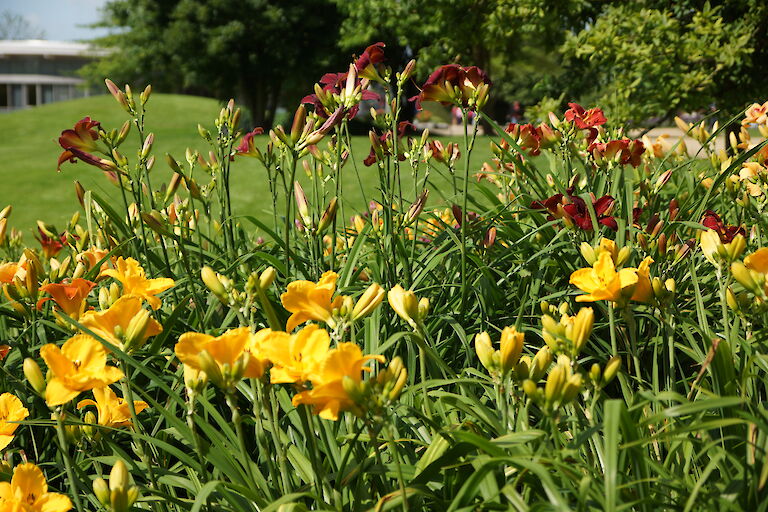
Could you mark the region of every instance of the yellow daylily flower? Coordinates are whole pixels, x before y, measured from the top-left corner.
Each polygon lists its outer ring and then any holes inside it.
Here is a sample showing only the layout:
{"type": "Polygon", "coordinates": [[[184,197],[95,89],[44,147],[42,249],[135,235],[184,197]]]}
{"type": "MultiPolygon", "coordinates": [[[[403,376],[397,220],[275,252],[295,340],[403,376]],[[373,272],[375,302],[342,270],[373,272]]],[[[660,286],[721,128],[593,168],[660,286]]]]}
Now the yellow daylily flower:
{"type": "Polygon", "coordinates": [[[175,346],[175,352],[178,358],[186,365],[203,372],[216,384],[223,387],[227,387],[241,378],[261,378],[268,362],[263,354],[261,343],[266,334],[261,333],[254,335],[247,326],[229,330],[217,337],[201,333],[189,332],[181,335],[178,342],[175,346]]]}
{"type": "Polygon", "coordinates": [[[155,310],[161,306],[161,300],[155,296],[175,285],[174,279],[164,278],[146,279],[144,270],[135,259],[131,258],[124,259],[120,256],[115,263],[115,269],[110,269],[102,270],[99,276],[109,276],[121,282],[123,296],[135,296],[144,299],[155,310]]]}
{"type": "Polygon", "coordinates": [[[12,441],[14,437],[14,433],[19,426],[16,422],[21,421],[29,416],[29,411],[24,406],[20,399],[11,393],[4,393],[0,395],[0,450],[5,449],[12,441]]]}
{"type": "MultiPolygon", "coordinates": [[[[131,425],[131,415],[128,402],[123,399],[118,397],[110,387],[106,386],[102,388],[96,388],[92,390],[95,400],[88,399],[80,401],[77,405],[77,409],[81,409],[88,406],[96,406],[98,414],[98,424],[109,427],[126,427],[131,425]]],[[[134,401],[134,408],[137,415],[138,414],[149,407],[145,401],[134,401]]]]}
{"type": "Polygon", "coordinates": [[[611,254],[606,251],[600,254],[593,267],[580,269],[573,272],[569,281],[587,294],[575,297],[577,302],[585,302],[605,300],[621,303],[631,297],[638,280],[638,269],[632,268],[626,268],[616,271],[611,254]]]}
{"type": "Polygon", "coordinates": [[[311,323],[293,335],[280,332],[272,332],[268,340],[264,342],[265,353],[273,366],[270,372],[271,383],[290,383],[303,384],[324,360],[330,348],[330,338],[327,331],[311,323]]]}
{"type": "Polygon", "coordinates": [[[364,356],[359,346],[353,343],[340,343],[337,347],[329,351],[322,363],[311,376],[312,389],[296,394],[293,398],[293,406],[301,404],[312,405],[314,413],[325,419],[336,421],[340,411],[349,410],[355,407],[355,400],[345,391],[344,380],[349,378],[355,384],[362,383],[362,372],[371,370],[363,366],[366,361],[373,359],[384,362],[383,356],[369,355],[364,356]]]}
{"type": "Polygon", "coordinates": [[[15,467],[12,478],[10,482],[0,482],[0,510],[11,512],[66,512],[72,509],[72,504],[69,498],[63,494],[48,492],[48,487],[46,479],[39,467],[32,463],[28,462],[15,467]]]}
{"type": "Polygon", "coordinates": [[[103,345],[93,338],[83,334],[79,334],[66,341],[61,348],[53,344],[47,344],[40,349],[40,354],[48,366],[53,376],[46,385],[45,398],[47,403],[50,407],[64,404],[76,397],[81,392],[107,386],[117,381],[123,377],[123,373],[118,368],[107,365],[107,353],[103,345]]]}
{"type": "Polygon", "coordinates": [[[646,303],[652,299],[653,295],[653,291],[650,276],[650,265],[655,261],[650,257],[646,257],[637,268],[637,276],[638,280],[630,300],[646,303]]]}
{"type": "Polygon", "coordinates": [[[768,248],[761,248],[744,258],[744,265],[749,269],[762,274],[768,274],[768,248]]]}
{"type": "Polygon", "coordinates": [[[297,326],[309,320],[321,321],[334,328],[333,311],[338,310],[343,303],[344,297],[340,296],[333,298],[336,288],[337,274],[332,271],[327,271],[322,275],[320,280],[316,283],[304,280],[295,281],[289,284],[286,292],[281,295],[281,301],[284,308],[292,313],[287,322],[286,331],[291,332],[297,326]]]}
{"type": "Polygon", "coordinates": [[[122,296],[108,310],[99,312],[91,311],[85,313],[80,321],[83,325],[105,340],[121,348],[141,346],[150,337],[161,333],[163,329],[160,323],[151,317],[148,311],[143,309],[141,297],[133,296],[122,296]]]}

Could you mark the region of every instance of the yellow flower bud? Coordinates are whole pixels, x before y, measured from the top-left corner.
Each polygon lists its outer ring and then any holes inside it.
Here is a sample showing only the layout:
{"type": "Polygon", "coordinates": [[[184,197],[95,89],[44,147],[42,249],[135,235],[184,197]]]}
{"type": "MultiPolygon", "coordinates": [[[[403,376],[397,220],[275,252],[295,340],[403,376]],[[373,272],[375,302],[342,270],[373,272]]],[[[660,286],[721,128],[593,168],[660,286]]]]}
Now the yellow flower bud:
{"type": "Polygon", "coordinates": [[[145,309],[141,309],[130,321],[127,327],[125,335],[124,348],[125,352],[129,352],[134,349],[139,347],[146,339],[146,334],[151,318],[150,312],[145,309]]]}
{"type": "Polygon", "coordinates": [[[262,290],[266,290],[271,286],[274,281],[276,277],[276,271],[274,267],[270,266],[262,272],[259,278],[259,285],[262,290]]]}
{"type": "Polygon", "coordinates": [[[501,333],[500,350],[500,364],[502,373],[506,374],[515,368],[522,353],[524,338],[524,334],[517,331],[515,327],[505,327],[501,333]]]}
{"type": "Polygon", "coordinates": [[[222,372],[217,363],[207,350],[203,350],[198,355],[201,367],[203,371],[213,384],[219,387],[223,387],[224,383],[222,372]]]}
{"type": "Polygon", "coordinates": [[[758,283],[758,281],[764,281],[762,274],[759,274],[750,270],[742,262],[734,262],[731,266],[731,272],[736,280],[746,289],[755,293],[759,293],[762,288],[762,283],[758,283]]]}
{"type": "Polygon", "coordinates": [[[530,399],[534,400],[537,396],[538,389],[535,383],[531,379],[526,379],[523,383],[523,390],[530,399]]]}
{"type": "Polygon", "coordinates": [[[118,459],[110,472],[109,483],[109,487],[110,491],[124,491],[129,485],[129,475],[127,467],[122,460],[118,459]]]}
{"type": "Polygon", "coordinates": [[[603,385],[610,383],[614,379],[618,372],[621,366],[621,358],[618,356],[613,356],[606,364],[603,373],[603,385]]]}
{"type": "Polygon", "coordinates": [[[586,242],[582,242],[580,246],[580,250],[581,254],[589,266],[592,266],[597,259],[594,248],[590,244],[586,242]]]}
{"type": "Polygon", "coordinates": [[[211,267],[205,266],[201,270],[201,276],[203,281],[206,286],[215,296],[221,300],[226,298],[226,291],[224,286],[216,273],[211,267]]]}
{"type": "Polygon", "coordinates": [[[183,368],[183,374],[185,385],[189,392],[194,393],[199,393],[204,387],[207,382],[207,375],[203,372],[196,369],[185,364],[183,368]]]}
{"type": "Polygon", "coordinates": [[[383,300],[385,293],[384,289],[377,283],[374,283],[369,286],[361,297],[360,297],[352,310],[351,317],[352,323],[368,315],[380,305],[383,300]]]}
{"type": "Polygon", "coordinates": [[[553,358],[552,353],[548,346],[545,346],[538,351],[534,357],[531,365],[530,376],[531,380],[537,381],[541,379],[551,363],[553,358]]]}
{"type": "Polygon", "coordinates": [[[93,490],[94,494],[99,502],[105,507],[109,506],[110,502],[110,493],[108,485],[106,481],[102,478],[96,478],[93,482],[93,490]]]}
{"type": "Polygon", "coordinates": [[[581,351],[591,333],[594,320],[594,312],[592,308],[581,308],[575,318],[570,338],[574,348],[574,358],[581,351]]]}
{"type": "Polygon", "coordinates": [[[738,259],[746,248],[746,242],[745,238],[741,235],[736,235],[731,242],[725,245],[727,251],[728,257],[728,261],[732,261],[738,259]]]}
{"type": "Polygon", "coordinates": [[[631,249],[626,246],[621,248],[618,253],[616,260],[616,265],[619,266],[623,265],[628,259],[631,253],[631,249]]]}
{"type": "Polygon", "coordinates": [[[550,372],[546,380],[544,391],[544,395],[547,403],[552,404],[559,400],[562,392],[562,389],[566,381],[566,369],[558,363],[550,372]]]}
{"type": "Polygon", "coordinates": [[[475,349],[481,363],[489,372],[495,370],[493,358],[494,352],[490,337],[487,332],[483,332],[475,336],[475,349]]]}
{"type": "Polygon", "coordinates": [[[582,376],[580,374],[576,374],[569,377],[565,383],[562,389],[561,400],[560,398],[561,404],[568,403],[574,399],[580,391],[582,386],[583,380],[582,376]]]}
{"type": "Polygon", "coordinates": [[[423,322],[430,310],[430,303],[428,298],[424,297],[419,300],[418,305],[418,312],[419,322],[423,322]]]}
{"type": "Polygon", "coordinates": [[[719,265],[719,256],[723,251],[723,246],[721,242],[719,234],[713,230],[707,230],[702,232],[700,242],[701,249],[703,254],[708,261],[714,265],[719,265]]]}
{"type": "Polygon", "coordinates": [[[399,285],[397,285],[388,292],[388,301],[394,312],[413,327],[418,329],[419,323],[419,303],[414,291],[406,291],[399,285]]]}
{"type": "Polygon", "coordinates": [[[38,394],[43,395],[45,392],[47,385],[39,366],[35,360],[31,358],[25,358],[23,364],[23,372],[27,380],[31,386],[38,394]]]}
{"type": "Polygon", "coordinates": [[[589,373],[590,379],[596,386],[600,381],[600,380],[602,372],[600,367],[598,363],[594,363],[591,367],[589,373]]]}

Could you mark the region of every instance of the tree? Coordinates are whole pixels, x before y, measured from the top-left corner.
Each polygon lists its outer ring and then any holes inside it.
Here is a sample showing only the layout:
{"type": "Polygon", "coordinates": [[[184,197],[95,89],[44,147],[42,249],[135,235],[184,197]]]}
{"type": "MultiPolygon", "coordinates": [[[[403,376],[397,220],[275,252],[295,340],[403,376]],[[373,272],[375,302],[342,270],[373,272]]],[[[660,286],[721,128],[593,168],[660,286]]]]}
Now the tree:
{"type": "Polygon", "coordinates": [[[327,0],[243,0],[237,3],[226,0],[111,0],[104,7],[101,26],[117,29],[114,33],[97,40],[96,44],[112,50],[110,54],[86,68],[83,73],[95,81],[108,77],[118,82],[150,82],[158,90],[208,95],[223,99],[234,97],[249,110],[254,124],[268,126],[272,124],[277,106],[282,101],[287,105],[296,105],[303,94],[311,91],[312,84],[340,57],[336,44],[340,21],[335,5],[327,0]]]}
{"type": "Polygon", "coordinates": [[[346,48],[357,48],[366,41],[380,40],[410,50],[417,55],[419,62],[418,74],[424,77],[439,65],[451,62],[482,67],[495,83],[488,109],[496,118],[506,115],[505,101],[520,100],[533,103],[546,94],[553,94],[559,85],[554,80],[561,72],[557,49],[564,42],[566,30],[584,26],[593,15],[596,8],[586,2],[578,0],[337,0],[345,18],[341,32],[341,45],[346,48]]]}
{"type": "Polygon", "coordinates": [[[742,9],[738,15],[727,16],[725,6],[693,5],[699,2],[681,3],[670,10],[666,2],[626,2],[608,6],[592,25],[569,35],[561,50],[566,71],[576,79],[571,81],[570,91],[592,103],[600,104],[611,117],[641,123],[650,118],[656,118],[656,123],[669,119],[680,111],[691,111],[714,106],[724,111],[724,119],[732,116],[749,102],[768,92],[765,82],[752,76],[752,71],[762,73],[766,60],[765,50],[758,50],[757,45],[764,45],[766,14],[765,6],[756,5],[754,10],[742,9]],[[763,37],[755,37],[760,29],[763,37]]]}
{"type": "Polygon", "coordinates": [[[44,39],[45,35],[45,31],[40,29],[30,22],[23,16],[9,10],[5,10],[0,13],[0,40],[44,39]]]}
{"type": "MultiPolygon", "coordinates": [[[[748,103],[768,96],[768,85],[763,78],[768,58],[768,4],[763,0],[724,0],[712,2],[697,0],[511,0],[337,0],[346,17],[341,31],[343,46],[358,46],[365,40],[394,41],[418,54],[422,61],[421,76],[439,64],[458,61],[483,67],[494,82],[491,99],[520,100],[530,105],[548,96],[602,105],[613,120],[632,120],[636,125],[652,118],[657,122],[670,118],[675,112],[715,106],[731,116],[748,103]]],[[[503,104],[490,113],[501,118],[503,104]]]]}

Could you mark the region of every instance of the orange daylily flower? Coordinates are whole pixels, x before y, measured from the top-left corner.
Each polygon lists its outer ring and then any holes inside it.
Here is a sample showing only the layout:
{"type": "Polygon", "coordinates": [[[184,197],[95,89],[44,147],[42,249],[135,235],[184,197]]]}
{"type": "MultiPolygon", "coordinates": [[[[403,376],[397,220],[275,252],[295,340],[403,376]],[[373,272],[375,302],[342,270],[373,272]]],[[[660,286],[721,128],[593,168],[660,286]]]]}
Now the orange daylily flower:
{"type": "Polygon", "coordinates": [[[290,332],[297,326],[309,320],[321,321],[332,327],[334,326],[333,311],[341,306],[344,299],[341,295],[333,299],[333,295],[336,289],[337,274],[332,271],[327,271],[322,275],[320,280],[316,283],[304,280],[295,281],[289,284],[286,292],[281,295],[281,301],[284,307],[292,313],[287,322],[286,331],[290,332]]]}
{"type": "Polygon", "coordinates": [[[570,278],[570,283],[575,285],[587,294],[575,297],[577,302],[586,302],[604,300],[621,303],[631,297],[638,282],[638,269],[632,268],[624,268],[617,272],[611,255],[609,251],[602,251],[593,267],[580,269],[573,272],[570,278]]]}
{"type": "MultiPolygon", "coordinates": [[[[84,264],[89,269],[93,268],[109,254],[108,250],[98,248],[94,246],[80,253],[76,257],[77,261],[84,264]]],[[[106,260],[103,264],[102,262],[100,269],[102,272],[110,268],[110,260],[106,260]]]]}
{"type": "Polygon", "coordinates": [[[83,314],[86,303],[86,299],[95,283],[81,278],[75,278],[71,282],[53,283],[48,284],[41,287],[42,291],[51,295],[51,298],[45,298],[38,302],[38,308],[47,300],[53,300],[64,313],[73,318],[78,319],[83,314]]]}
{"type": "MultiPolygon", "coordinates": [[[[103,426],[112,427],[126,427],[131,425],[131,415],[129,405],[123,398],[119,398],[109,386],[101,388],[95,388],[92,390],[95,400],[88,399],[80,401],[77,405],[77,409],[81,409],[88,406],[93,406],[97,407],[98,415],[98,424],[103,426]]],[[[134,408],[137,415],[138,414],[149,407],[145,401],[134,401],[134,408]]]]}
{"type": "Polygon", "coordinates": [[[313,324],[305,327],[293,335],[281,332],[272,332],[269,338],[263,343],[265,354],[273,364],[270,374],[271,383],[294,383],[302,385],[323,361],[329,350],[330,344],[330,338],[327,331],[313,324]]]}
{"type": "Polygon", "coordinates": [[[27,260],[23,255],[19,262],[9,262],[0,264],[0,284],[8,284],[12,283],[17,276],[20,280],[24,280],[26,276],[27,260]]]}
{"type": "Polygon", "coordinates": [[[65,342],[61,348],[53,344],[47,344],[40,349],[40,354],[48,366],[53,376],[48,382],[45,393],[46,402],[50,406],[62,405],[73,399],[81,392],[103,387],[112,384],[123,377],[123,372],[115,367],[107,365],[107,352],[103,345],[93,338],[83,334],[74,336],[65,342]]]}
{"type": "Polygon", "coordinates": [[[744,258],[744,265],[749,269],[764,274],[768,274],[768,248],[761,248],[744,258]]]}
{"type": "Polygon", "coordinates": [[[353,343],[340,343],[337,347],[329,351],[323,361],[311,375],[312,389],[299,393],[293,397],[293,405],[305,404],[313,407],[314,413],[325,419],[337,421],[339,412],[356,408],[354,398],[349,396],[342,382],[346,379],[351,379],[354,384],[362,383],[362,371],[370,371],[370,368],[363,366],[366,361],[374,359],[384,363],[384,357],[376,355],[363,355],[359,346],[353,343]]]}
{"type": "Polygon", "coordinates": [[[11,393],[4,393],[0,395],[0,450],[5,449],[12,441],[14,437],[14,433],[19,426],[16,422],[24,420],[29,415],[29,411],[24,406],[20,399],[11,393]]]}
{"type": "Polygon", "coordinates": [[[99,276],[110,276],[121,282],[122,286],[122,292],[124,296],[135,296],[143,298],[153,309],[157,310],[161,304],[161,300],[155,296],[175,285],[174,279],[164,278],[146,279],[144,270],[134,258],[126,258],[119,257],[115,263],[115,268],[103,270],[99,276]]]}
{"type": "Polygon", "coordinates": [[[66,512],[72,509],[72,504],[69,498],[65,495],[48,491],[47,481],[40,468],[33,463],[29,462],[14,467],[13,475],[10,482],[0,482],[0,509],[4,512],[66,512]]]}
{"type": "Polygon", "coordinates": [[[86,327],[105,340],[123,349],[128,346],[135,347],[141,346],[148,338],[161,333],[163,329],[161,324],[150,316],[149,312],[143,309],[141,297],[133,296],[122,296],[108,310],[99,312],[91,311],[84,314],[81,320],[82,325],[86,327]]]}

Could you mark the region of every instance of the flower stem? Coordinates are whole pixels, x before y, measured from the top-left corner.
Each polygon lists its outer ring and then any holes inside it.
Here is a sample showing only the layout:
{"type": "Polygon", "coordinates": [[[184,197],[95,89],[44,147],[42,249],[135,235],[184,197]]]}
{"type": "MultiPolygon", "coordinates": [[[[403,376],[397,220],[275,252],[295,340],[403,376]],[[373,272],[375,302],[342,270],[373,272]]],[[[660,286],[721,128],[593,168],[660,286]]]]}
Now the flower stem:
{"type": "Polygon", "coordinates": [[[68,449],[68,446],[64,429],[63,416],[63,411],[61,407],[57,411],[56,417],[57,425],[57,436],[63,458],[71,492],[75,507],[78,512],[83,512],[82,504],[80,500],[79,493],[68,449]]]}
{"type": "Polygon", "coordinates": [[[409,508],[404,479],[399,452],[397,445],[394,441],[394,430],[391,423],[387,429],[387,443],[392,451],[398,477],[398,482],[402,499],[402,507],[403,511],[407,512],[409,508]]]}
{"type": "MultiPolygon", "coordinates": [[[[159,490],[159,486],[154,471],[152,462],[147,454],[144,442],[141,438],[140,425],[138,421],[133,395],[130,383],[130,378],[129,369],[122,359],[119,364],[125,376],[121,383],[124,399],[127,403],[131,418],[131,430],[140,435],[135,438],[136,451],[146,468],[150,483],[150,489],[159,490]]],[[[162,508],[167,510],[167,506],[163,504],[162,508]]]]}

